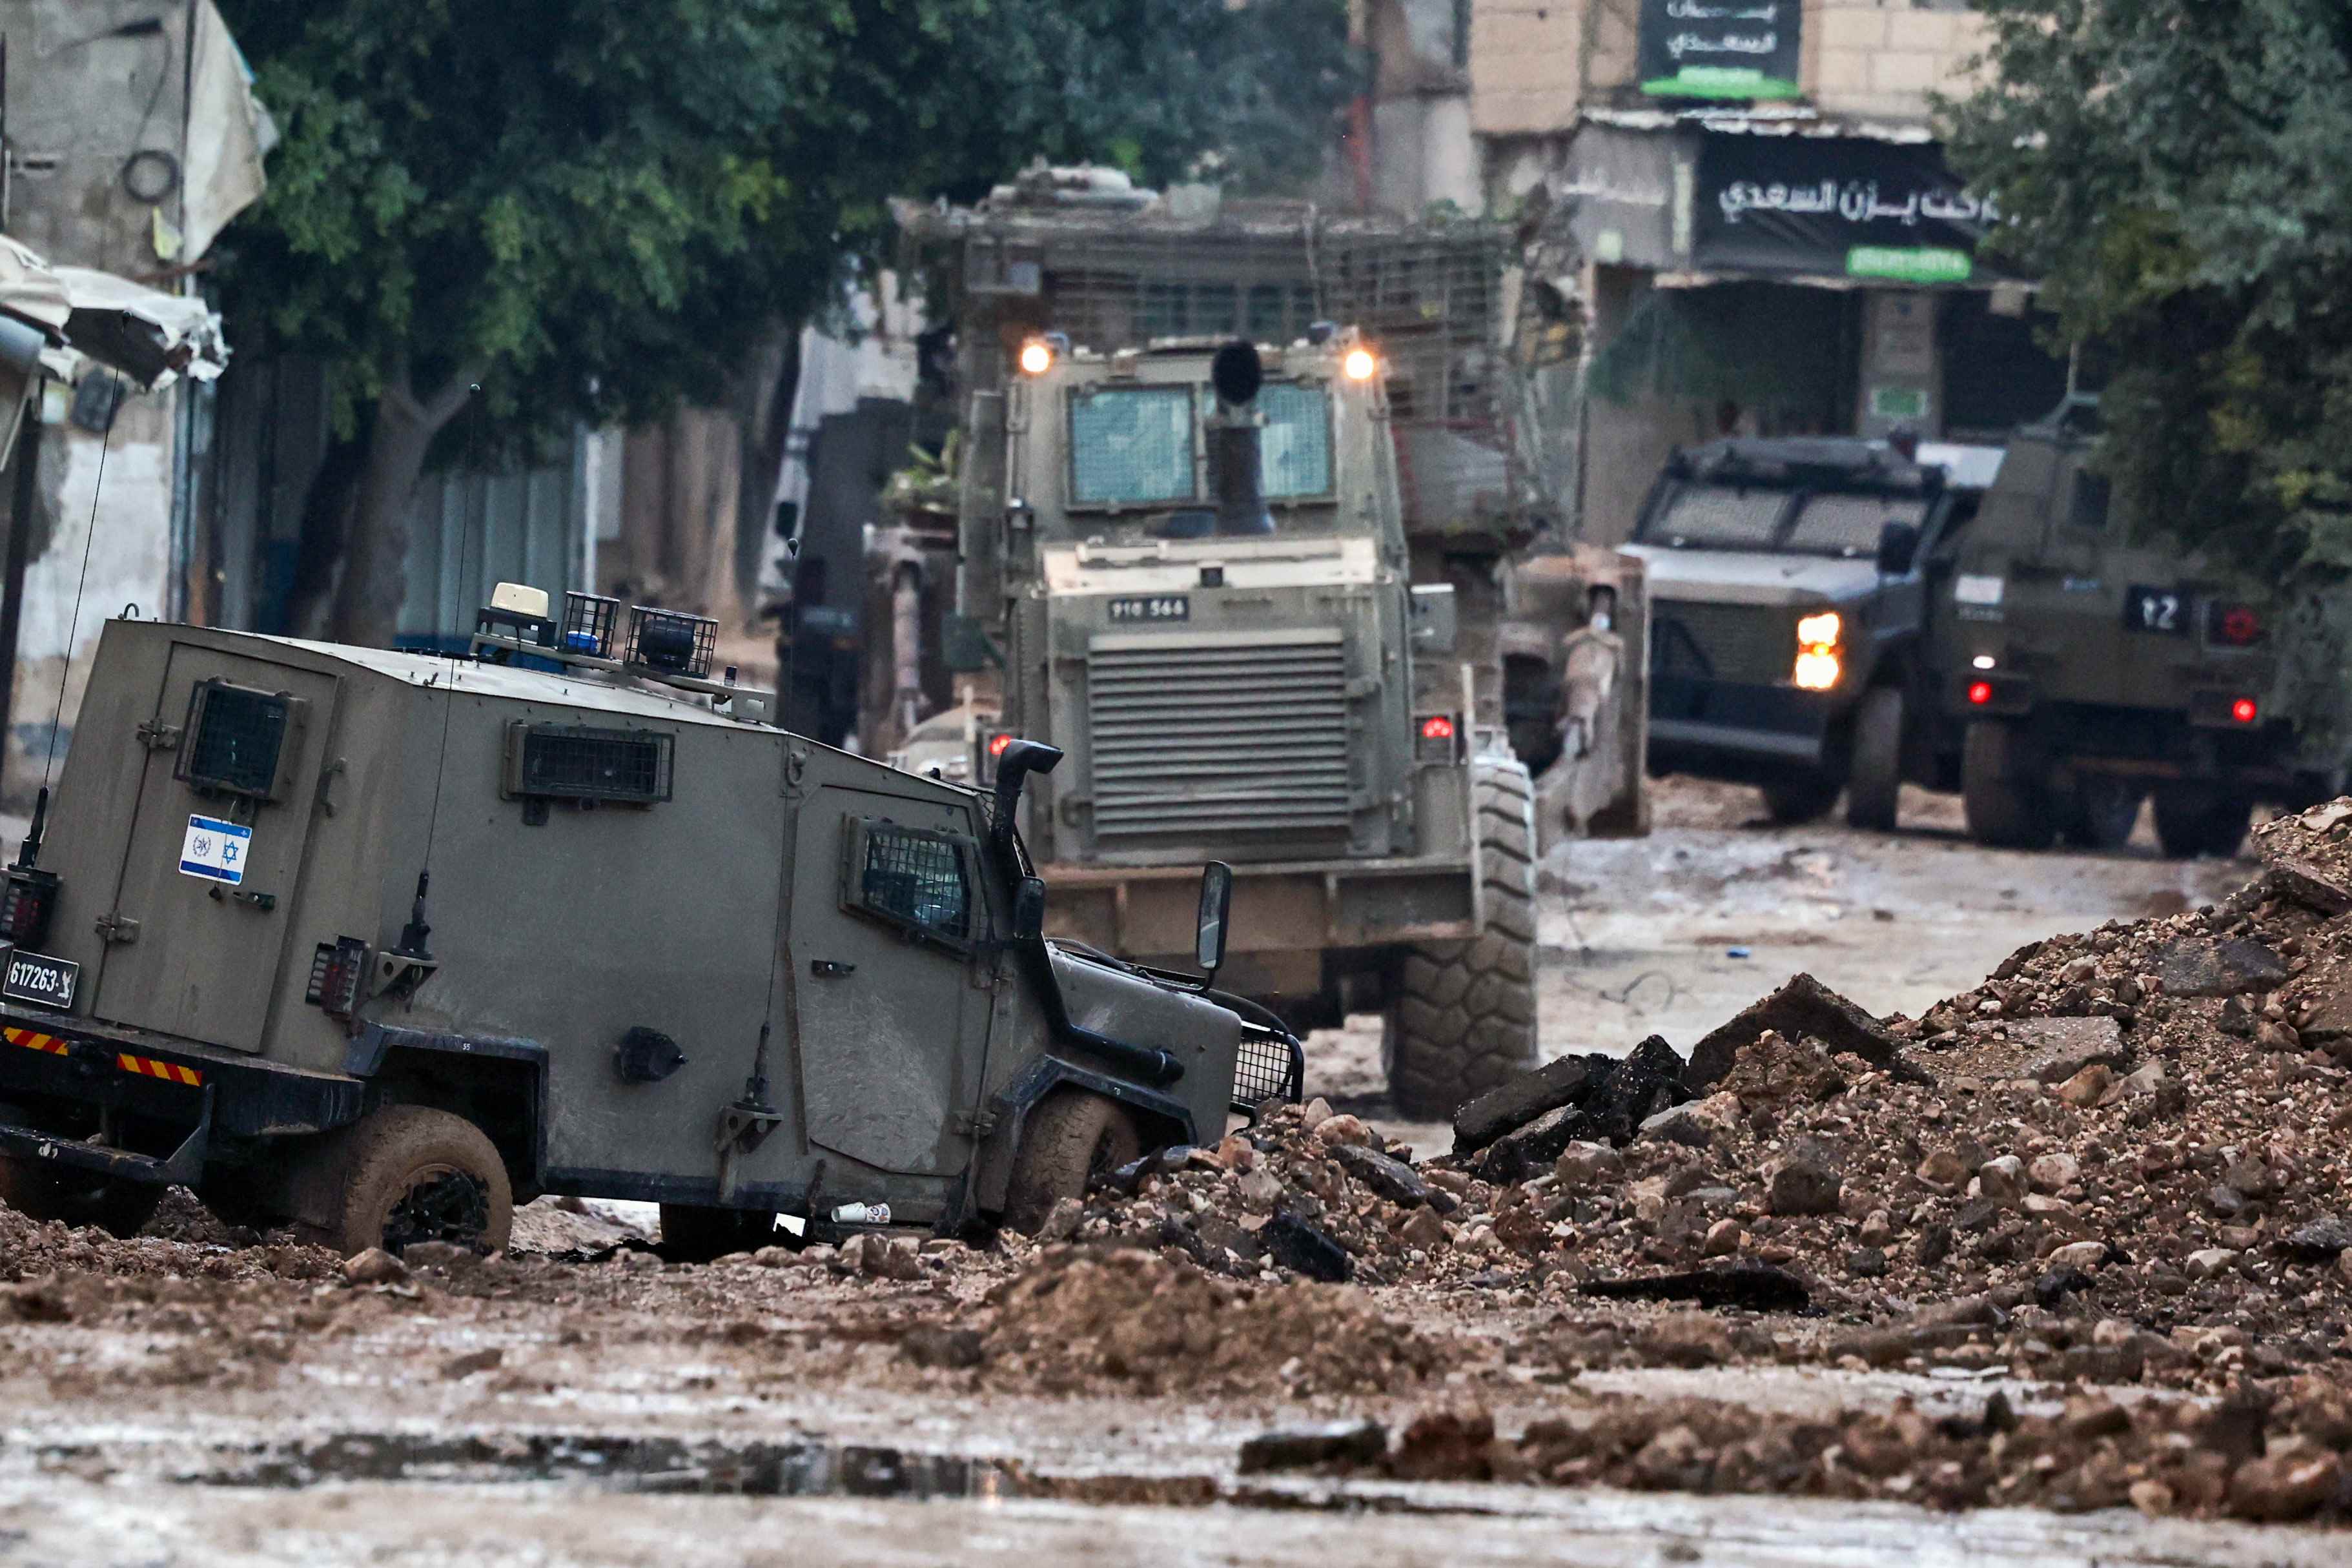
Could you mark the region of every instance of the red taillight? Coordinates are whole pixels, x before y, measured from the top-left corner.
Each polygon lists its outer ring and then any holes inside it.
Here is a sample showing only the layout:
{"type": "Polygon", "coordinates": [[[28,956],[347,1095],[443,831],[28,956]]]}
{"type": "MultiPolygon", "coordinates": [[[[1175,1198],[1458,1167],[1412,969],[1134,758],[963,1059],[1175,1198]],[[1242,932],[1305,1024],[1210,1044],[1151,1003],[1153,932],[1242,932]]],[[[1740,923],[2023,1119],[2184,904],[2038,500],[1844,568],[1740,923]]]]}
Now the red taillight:
{"type": "Polygon", "coordinates": [[[1969,685],[1967,692],[1968,701],[1974,706],[1987,706],[1993,700],[1994,689],[1990,682],[1979,681],[1969,685]]]}
{"type": "Polygon", "coordinates": [[[2260,641],[2263,635],[2261,617],[2252,606],[2235,605],[2220,610],[2212,623],[2214,640],[2231,646],[2247,646],[2260,641]]]}
{"type": "Polygon", "coordinates": [[[10,867],[6,871],[5,891],[0,891],[0,939],[25,948],[37,948],[45,940],[60,881],[54,873],[32,869],[10,867]]]}
{"type": "Polygon", "coordinates": [[[1016,737],[1008,732],[992,736],[987,743],[987,752],[992,758],[1000,758],[1016,737]]]}
{"type": "Polygon", "coordinates": [[[2242,725],[2253,725],[2259,717],[2259,706],[2255,700],[2250,697],[2240,697],[2233,702],[2231,708],[2231,716],[2237,723],[2242,725]]]}
{"type": "Polygon", "coordinates": [[[1453,721],[1448,716],[1437,715],[1425,717],[1420,725],[1420,736],[1426,740],[1449,740],[1454,737],[1456,731],[1453,721]]]}

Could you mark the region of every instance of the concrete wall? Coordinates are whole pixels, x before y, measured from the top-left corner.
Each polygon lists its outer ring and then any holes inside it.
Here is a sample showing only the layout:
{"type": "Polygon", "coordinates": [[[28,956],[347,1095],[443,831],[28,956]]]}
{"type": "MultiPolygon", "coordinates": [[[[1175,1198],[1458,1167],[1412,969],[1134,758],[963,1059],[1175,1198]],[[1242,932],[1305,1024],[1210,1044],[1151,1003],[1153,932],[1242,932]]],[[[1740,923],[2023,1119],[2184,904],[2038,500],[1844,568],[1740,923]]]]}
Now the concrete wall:
{"type": "MultiPolygon", "coordinates": [[[[1468,57],[1473,128],[1483,137],[1511,137],[1557,131],[1572,124],[1587,89],[1596,102],[1620,102],[1635,79],[1640,0],[1475,0],[1468,57]]],[[[1802,84],[1809,99],[1827,112],[1903,120],[1926,120],[1931,91],[1965,92],[1977,79],[1967,68],[1987,36],[1982,17],[1952,0],[1925,5],[1918,0],[1804,0],[1802,84]]]]}

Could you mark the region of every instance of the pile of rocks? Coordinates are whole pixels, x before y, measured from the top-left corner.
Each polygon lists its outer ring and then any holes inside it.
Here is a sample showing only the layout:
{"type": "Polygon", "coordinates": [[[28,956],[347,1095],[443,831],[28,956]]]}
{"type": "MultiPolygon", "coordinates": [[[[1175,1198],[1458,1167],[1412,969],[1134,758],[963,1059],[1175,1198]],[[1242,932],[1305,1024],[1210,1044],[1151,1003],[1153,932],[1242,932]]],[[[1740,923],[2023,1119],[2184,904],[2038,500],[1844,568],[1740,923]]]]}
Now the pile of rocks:
{"type": "Polygon", "coordinates": [[[2272,1394],[2221,1402],[2121,1403],[2084,1394],[2046,1413],[2020,1414],[1999,1394],[1975,1414],[1932,1416],[1906,1402],[1887,1410],[1802,1416],[1713,1401],[1604,1398],[1569,1416],[1535,1421],[1515,1438],[1501,1438],[1483,1408],[1441,1408],[1422,1414],[1394,1438],[1370,1424],[1262,1436],[1243,1450],[1244,1470],[1310,1468],[1337,1472],[1370,1470],[1406,1479],[1484,1479],[1718,1493],[1769,1492],[1852,1500],[1905,1500],[1934,1507],[2032,1506],[2070,1512],[2130,1504],[2151,1515],[2224,1516],[2269,1522],[2352,1520],[2352,1398],[2339,1386],[2304,1377],[2272,1394]]]}

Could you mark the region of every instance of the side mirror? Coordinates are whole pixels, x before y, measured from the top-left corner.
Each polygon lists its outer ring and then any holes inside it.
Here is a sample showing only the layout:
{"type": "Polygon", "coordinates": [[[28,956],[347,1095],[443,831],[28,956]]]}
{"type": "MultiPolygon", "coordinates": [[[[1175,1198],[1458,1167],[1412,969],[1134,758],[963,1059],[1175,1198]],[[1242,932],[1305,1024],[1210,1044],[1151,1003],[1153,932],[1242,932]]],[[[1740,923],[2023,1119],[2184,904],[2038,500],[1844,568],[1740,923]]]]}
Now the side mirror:
{"type": "Polygon", "coordinates": [[[1876,570],[1883,576],[1902,576],[1911,570],[1920,540],[1920,529],[1916,525],[1891,519],[1883,524],[1876,550],[1876,570]]]}
{"type": "Polygon", "coordinates": [[[1022,880],[1016,888],[1013,914],[1013,936],[1017,941],[1034,941],[1042,936],[1045,901],[1045,884],[1041,878],[1026,877],[1022,880]]]}
{"type": "Polygon", "coordinates": [[[1196,932],[1196,963],[1212,978],[1222,965],[1225,955],[1233,882],[1231,867],[1223,862],[1211,862],[1204,865],[1196,932]]]}

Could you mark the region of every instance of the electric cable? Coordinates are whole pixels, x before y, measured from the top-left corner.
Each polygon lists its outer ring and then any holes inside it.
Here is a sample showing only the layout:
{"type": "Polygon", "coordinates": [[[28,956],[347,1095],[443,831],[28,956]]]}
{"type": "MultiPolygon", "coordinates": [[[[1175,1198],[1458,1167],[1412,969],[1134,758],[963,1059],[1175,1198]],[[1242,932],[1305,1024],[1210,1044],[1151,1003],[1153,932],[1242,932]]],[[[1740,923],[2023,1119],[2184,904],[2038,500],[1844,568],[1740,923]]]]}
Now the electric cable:
{"type": "MultiPolygon", "coordinates": [[[[112,428],[126,396],[120,384],[109,382],[110,402],[106,422],[100,434],[100,446],[92,493],[89,525],[87,530],[59,678],[59,685],[42,779],[42,790],[48,789],[55,763],[74,649],[97,525],[112,428]]],[[[36,462],[37,450],[19,460],[36,462]]],[[[17,526],[25,526],[26,519],[19,519],[17,526]]]]}

